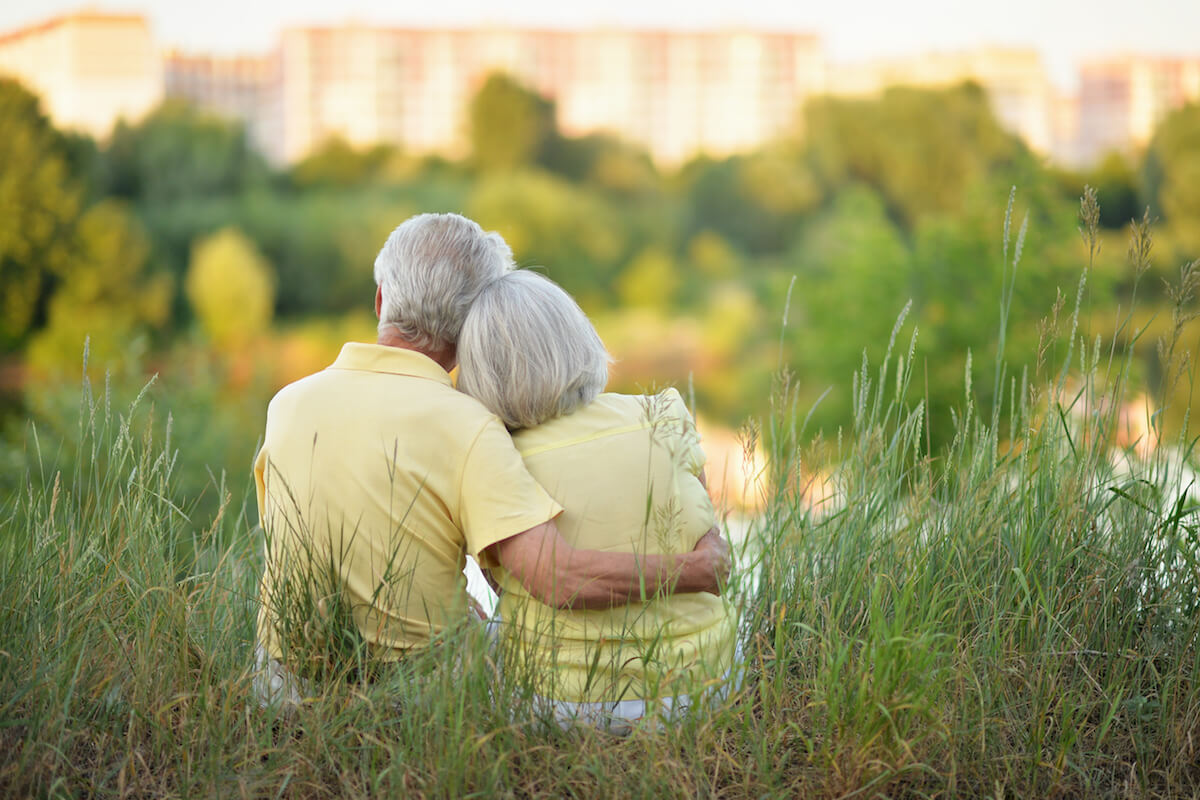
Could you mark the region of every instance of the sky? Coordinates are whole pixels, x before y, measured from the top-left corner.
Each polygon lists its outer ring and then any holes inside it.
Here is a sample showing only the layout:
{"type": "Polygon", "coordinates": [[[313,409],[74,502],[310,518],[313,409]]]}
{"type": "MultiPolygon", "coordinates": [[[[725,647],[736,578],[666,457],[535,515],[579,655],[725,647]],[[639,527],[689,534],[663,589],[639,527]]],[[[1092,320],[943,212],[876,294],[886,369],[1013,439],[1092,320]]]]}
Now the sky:
{"type": "Polygon", "coordinates": [[[1200,56],[1200,0],[1020,0],[987,3],[980,0],[747,0],[715,2],[700,0],[492,0],[290,0],[287,4],[242,0],[119,0],[82,4],[77,0],[6,0],[0,4],[0,33],[83,7],[106,11],[142,13],[149,17],[156,40],[165,47],[220,53],[267,51],[284,27],[352,21],[400,26],[471,26],[487,24],[560,28],[582,28],[598,26],[680,28],[742,27],[810,32],[819,35],[834,62],[939,50],[954,50],[989,44],[1031,46],[1040,50],[1053,80],[1065,89],[1073,88],[1076,63],[1091,56],[1126,52],[1200,56]]]}

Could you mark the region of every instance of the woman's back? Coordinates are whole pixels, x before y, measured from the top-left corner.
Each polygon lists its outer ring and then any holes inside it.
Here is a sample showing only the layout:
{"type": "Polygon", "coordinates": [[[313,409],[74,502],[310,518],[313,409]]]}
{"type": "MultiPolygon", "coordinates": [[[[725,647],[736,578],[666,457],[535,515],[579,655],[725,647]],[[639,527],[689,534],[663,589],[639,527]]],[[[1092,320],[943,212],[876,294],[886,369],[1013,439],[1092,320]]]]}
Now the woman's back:
{"type": "MultiPolygon", "coordinates": [[[[566,510],[556,521],[560,532],[574,547],[642,553],[665,553],[689,551],[714,523],[713,508],[699,477],[705,460],[690,416],[675,389],[652,396],[603,394],[577,411],[514,434],[514,440],[531,473],[566,510]]],[[[531,599],[518,582],[500,572],[501,614],[512,637],[510,652],[518,664],[530,669],[540,695],[576,702],[660,697],[696,691],[696,683],[720,678],[730,668],[736,633],[734,619],[722,599],[710,594],[681,594],[606,610],[554,610],[531,599]]]]}

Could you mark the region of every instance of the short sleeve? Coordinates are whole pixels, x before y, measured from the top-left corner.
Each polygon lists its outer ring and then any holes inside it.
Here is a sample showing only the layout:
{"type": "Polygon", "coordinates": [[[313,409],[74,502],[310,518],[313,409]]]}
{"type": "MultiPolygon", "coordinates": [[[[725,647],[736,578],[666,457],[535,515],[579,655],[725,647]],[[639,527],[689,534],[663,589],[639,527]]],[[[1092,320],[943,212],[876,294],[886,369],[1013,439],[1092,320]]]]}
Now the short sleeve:
{"type": "Polygon", "coordinates": [[[508,433],[497,418],[491,417],[483,427],[469,450],[463,470],[459,498],[459,525],[465,536],[468,551],[486,568],[495,566],[483,551],[491,545],[549,521],[561,513],[563,509],[528,472],[508,433]]]}

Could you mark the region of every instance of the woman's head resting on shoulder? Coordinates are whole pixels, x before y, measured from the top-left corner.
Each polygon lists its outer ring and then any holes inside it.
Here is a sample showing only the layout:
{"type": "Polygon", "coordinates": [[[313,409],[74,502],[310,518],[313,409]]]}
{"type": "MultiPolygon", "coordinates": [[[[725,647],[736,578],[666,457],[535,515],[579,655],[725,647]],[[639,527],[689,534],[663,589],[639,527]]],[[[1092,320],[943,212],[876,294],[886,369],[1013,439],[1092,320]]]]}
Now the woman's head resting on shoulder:
{"type": "Polygon", "coordinates": [[[467,315],[458,343],[459,372],[457,388],[480,401],[512,430],[531,427],[569,413],[591,402],[604,389],[608,378],[609,355],[589,319],[570,296],[550,279],[526,269],[507,273],[488,284],[475,299],[467,315]]]}

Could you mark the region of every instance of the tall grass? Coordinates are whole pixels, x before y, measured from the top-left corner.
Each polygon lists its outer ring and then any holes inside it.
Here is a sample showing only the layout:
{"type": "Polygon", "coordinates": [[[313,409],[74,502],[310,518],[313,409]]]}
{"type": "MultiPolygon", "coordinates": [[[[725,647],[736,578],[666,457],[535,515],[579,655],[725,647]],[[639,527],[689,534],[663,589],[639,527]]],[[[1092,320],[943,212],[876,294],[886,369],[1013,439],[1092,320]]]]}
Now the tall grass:
{"type": "MultiPolygon", "coordinates": [[[[839,494],[835,512],[814,512],[803,494],[813,452],[790,375],[780,374],[773,414],[757,428],[770,453],[771,497],[752,527],[737,593],[743,609],[748,681],[728,702],[665,731],[643,730],[624,740],[585,730],[562,731],[539,716],[519,682],[499,680],[494,657],[476,627],[450,631],[428,652],[366,678],[336,678],[289,716],[259,706],[251,691],[253,619],[260,544],[247,515],[231,510],[195,535],[172,485],[180,450],[131,407],[113,408],[110,394],[82,391],[77,451],[56,456],[32,429],[26,443],[29,480],[0,510],[0,795],[9,796],[779,796],[1192,796],[1200,791],[1200,659],[1200,555],[1188,435],[1147,459],[1115,458],[1110,433],[1128,387],[1128,349],[1088,339],[1078,329],[1087,276],[1083,272],[1068,325],[1046,327],[1046,351],[1063,353],[1060,364],[982,365],[999,387],[995,408],[976,407],[969,366],[954,441],[945,452],[929,452],[917,332],[904,343],[902,317],[883,363],[854,375],[854,424],[825,446],[839,494]]],[[[1085,245],[1095,246],[1095,199],[1087,195],[1082,210],[1085,245]]],[[[1177,297],[1181,319],[1191,304],[1194,265],[1184,271],[1177,297]]],[[[1133,270],[1144,271],[1147,229],[1134,226],[1133,270]]],[[[1023,254],[1005,222],[1005,259],[1015,271],[1023,254]]],[[[1178,343],[1163,342],[1168,375],[1181,373],[1178,343]]]]}

